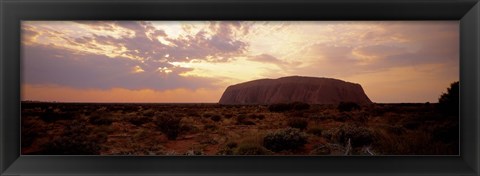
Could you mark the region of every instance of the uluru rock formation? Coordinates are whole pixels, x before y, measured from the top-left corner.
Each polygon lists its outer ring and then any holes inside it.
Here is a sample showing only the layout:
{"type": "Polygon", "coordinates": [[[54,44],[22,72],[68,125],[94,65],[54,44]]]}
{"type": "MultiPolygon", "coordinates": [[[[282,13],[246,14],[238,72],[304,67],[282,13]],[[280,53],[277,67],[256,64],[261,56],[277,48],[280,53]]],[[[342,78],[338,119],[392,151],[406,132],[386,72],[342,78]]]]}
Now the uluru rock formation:
{"type": "Polygon", "coordinates": [[[275,79],[260,79],[229,86],[223,94],[219,102],[221,104],[270,104],[279,103],[302,102],[312,104],[336,104],[342,102],[354,102],[360,104],[368,104],[372,103],[365,93],[361,85],[359,84],[347,82],[341,80],[329,78],[308,77],[296,76],[292,76],[275,79]]]}

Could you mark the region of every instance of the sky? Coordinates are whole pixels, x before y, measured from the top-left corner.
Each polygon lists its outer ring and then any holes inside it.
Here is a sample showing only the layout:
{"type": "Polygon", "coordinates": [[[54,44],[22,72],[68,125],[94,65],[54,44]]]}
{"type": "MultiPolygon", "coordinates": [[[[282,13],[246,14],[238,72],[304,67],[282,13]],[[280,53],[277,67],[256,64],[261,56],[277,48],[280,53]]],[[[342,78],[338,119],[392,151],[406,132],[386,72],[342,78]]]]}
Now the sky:
{"type": "Polygon", "coordinates": [[[23,21],[21,25],[22,59],[22,100],[72,102],[106,102],[213,103],[218,101],[227,86],[256,79],[285,77],[294,75],[333,78],[360,84],[369,98],[374,102],[381,103],[438,102],[439,97],[453,81],[459,81],[459,21],[454,21],[23,21]]]}

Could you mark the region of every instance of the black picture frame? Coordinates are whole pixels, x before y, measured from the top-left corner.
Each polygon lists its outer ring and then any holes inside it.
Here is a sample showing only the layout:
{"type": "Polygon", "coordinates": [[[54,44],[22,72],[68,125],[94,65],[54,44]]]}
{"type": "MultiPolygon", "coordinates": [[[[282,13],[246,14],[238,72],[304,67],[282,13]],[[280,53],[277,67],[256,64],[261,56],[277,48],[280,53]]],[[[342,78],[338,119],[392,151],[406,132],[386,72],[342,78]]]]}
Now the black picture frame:
{"type": "Polygon", "coordinates": [[[479,175],[480,171],[479,115],[480,111],[480,4],[478,0],[391,0],[387,1],[377,0],[175,0],[114,0],[0,0],[0,54],[0,175],[479,175]],[[239,156],[225,157],[205,156],[197,157],[165,156],[151,157],[127,156],[20,156],[20,24],[21,20],[460,20],[460,101],[460,123],[461,131],[459,156],[351,156],[347,157],[335,156],[251,156],[243,157],[239,156]]]}

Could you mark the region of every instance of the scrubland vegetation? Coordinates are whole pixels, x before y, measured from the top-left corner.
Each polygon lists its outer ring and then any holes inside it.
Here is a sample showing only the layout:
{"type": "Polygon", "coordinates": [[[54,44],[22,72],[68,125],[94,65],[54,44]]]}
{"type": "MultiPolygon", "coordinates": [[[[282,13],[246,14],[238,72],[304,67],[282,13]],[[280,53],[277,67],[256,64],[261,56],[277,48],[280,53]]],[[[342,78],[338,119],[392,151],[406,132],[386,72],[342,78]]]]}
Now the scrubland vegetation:
{"type": "Polygon", "coordinates": [[[361,105],[346,102],[335,105],[311,105],[303,103],[274,104],[270,105],[230,105],[208,104],[127,104],[59,103],[22,102],[22,154],[85,155],[454,155],[458,154],[459,127],[458,110],[458,84],[456,89],[454,84],[440,99],[439,103],[401,104],[381,104],[361,105]]]}

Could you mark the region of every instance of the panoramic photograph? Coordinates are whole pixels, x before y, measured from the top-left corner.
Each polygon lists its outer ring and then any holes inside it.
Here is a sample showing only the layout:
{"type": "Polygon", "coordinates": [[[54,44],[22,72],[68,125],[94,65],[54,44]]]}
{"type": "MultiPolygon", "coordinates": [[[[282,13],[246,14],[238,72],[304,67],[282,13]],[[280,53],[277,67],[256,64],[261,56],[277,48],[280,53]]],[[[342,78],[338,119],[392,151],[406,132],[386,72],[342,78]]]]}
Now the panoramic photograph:
{"type": "Polygon", "coordinates": [[[143,156],[236,156],[242,155],[297,156],[332,156],[439,155],[459,155],[459,54],[459,21],[21,21],[21,155],[120,155],[143,156]]]}

